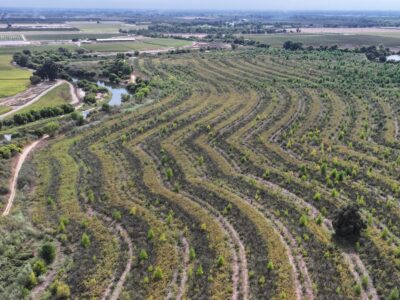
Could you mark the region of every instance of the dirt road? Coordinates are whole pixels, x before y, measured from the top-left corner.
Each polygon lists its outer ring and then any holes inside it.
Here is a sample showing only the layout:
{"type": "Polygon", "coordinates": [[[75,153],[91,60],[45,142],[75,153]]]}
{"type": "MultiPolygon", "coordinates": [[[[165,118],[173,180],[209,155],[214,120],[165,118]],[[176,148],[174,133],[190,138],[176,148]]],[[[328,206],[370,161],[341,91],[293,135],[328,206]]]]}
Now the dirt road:
{"type": "Polygon", "coordinates": [[[74,106],[78,105],[80,102],[80,100],[78,96],[77,95],[76,89],[75,89],[74,85],[67,81],[63,81],[68,84],[70,88],[70,92],[72,100],[71,100],[70,104],[74,106]]]}
{"type": "Polygon", "coordinates": [[[13,204],[16,195],[17,185],[18,176],[22,166],[26,159],[33,149],[37,147],[39,143],[49,137],[46,135],[41,138],[41,139],[34,142],[25,148],[18,158],[18,161],[14,171],[13,169],[12,179],[11,180],[9,190],[10,188],[10,195],[5,209],[3,213],[2,212],[2,216],[6,216],[9,214],[13,204]]]}

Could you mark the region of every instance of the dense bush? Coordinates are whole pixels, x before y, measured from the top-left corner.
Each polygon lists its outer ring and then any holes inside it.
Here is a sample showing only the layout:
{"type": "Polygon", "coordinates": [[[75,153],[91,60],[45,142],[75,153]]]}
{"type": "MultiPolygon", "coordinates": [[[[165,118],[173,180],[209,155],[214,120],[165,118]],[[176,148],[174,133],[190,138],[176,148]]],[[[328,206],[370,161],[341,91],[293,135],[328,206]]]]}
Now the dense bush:
{"type": "Polygon", "coordinates": [[[56,249],[53,243],[47,242],[43,244],[40,251],[40,255],[43,260],[48,264],[50,264],[54,261],[56,254],[56,249]]]}
{"type": "Polygon", "coordinates": [[[7,144],[9,145],[1,146],[0,149],[0,158],[7,159],[11,158],[13,156],[22,151],[22,148],[15,144],[7,144]]]}
{"type": "Polygon", "coordinates": [[[137,77],[135,83],[129,83],[126,88],[130,94],[133,94],[139,100],[141,100],[149,95],[150,91],[150,82],[146,80],[141,79],[140,77],[137,77]]]}
{"type": "Polygon", "coordinates": [[[359,207],[353,204],[348,205],[343,207],[337,210],[334,217],[333,222],[333,226],[335,230],[336,235],[347,240],[352,240],[357,239],[360,235],[362,230],[366,228],[366,224],[361,215],[359,211],[359,207]]]}
{"type": "Polygon", "coordinates": [[[368,60],[373,61],[386,62],[386,58],[389,54],[390,56],[390,49],[386,48],[385,48],[382,46],[377,47],[375,46],[371,46],[367,47],[361,47],[358,51],[365,54],[368,60]]]}
{"type": "Polygon", "coordinates": [[[43,129],[43,132],[46,134],[50,135],[52,138],[55,135],[58,130],[60,126],[58,122],[48,122],[43,129]]]}
{"type": "Polygon", "coordinates": [[[42,80],[39,76],[35,75],[33,75],[30,77],[30,81],[32,85],[36,85],[40,83],[42,80]]]}
{"type": "Polygon", "coordinates": [[[133,71],[132,67],[126,59],[125,61],[125,55],[122,53],[118,53],[116,59],[108,62],[103,66],[103,71],[102,76],[107,77],[110,82],[117,83],[124,79],[128,79],[133,71]]]}
{"type": "Polygon", "coordinates": [[[283,47],[284,49],[289,50],[295,51],[296,50],[302,50],[303,48],[303,44],[299,42],[286,41],[285,43],[284,41],[283,47]]]}
{"type": "Polygon", "coordinates": [[[96,103],[96,95],[93,93],[89,93],[85,95],[83,100],[84,100],[85,103],[91,104],[96,103]]]}

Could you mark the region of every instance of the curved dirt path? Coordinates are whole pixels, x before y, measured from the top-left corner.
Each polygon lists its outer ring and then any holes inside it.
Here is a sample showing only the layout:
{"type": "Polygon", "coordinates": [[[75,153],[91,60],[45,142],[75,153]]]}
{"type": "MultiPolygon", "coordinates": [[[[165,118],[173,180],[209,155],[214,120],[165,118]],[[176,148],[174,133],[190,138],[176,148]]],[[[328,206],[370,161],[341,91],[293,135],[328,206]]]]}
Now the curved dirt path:
{"type": "Polygon", "coordinates": [[[10,195],[8,199],[6,207],[3,213],[2,212],[2,216],[6,216],[9,214],[13,204],[16,194],[17,188],[17,184],[18,176],[22,166],[26,159],[33,149],[37,147],[40,142],[49,137],[48,136],[47,134],[40,139],[34,142],[28,146],[24,148],[23,152],[21,154],[18,158],[18,161],[14,171],[13,170],[12,178],[10,184],[10,195]]]}
{"type": "Polygon", "coordinates": [[[176,300],[181,300],[185,294],[185,289],[188,277],[188,273],[187,275],[188,270],[188,266],[190,261],[189,251],[189,244],[186,238],[182,236],[181,240],[184,247],[184,259],[183,263],[184,267],[182,271],[181,278],[181,280],[177,297],[176,296],[176,300]]]}
{"type": "Polygon", "coordinates": [[[125,242],[128,246],[128,257],[129,257],[124,271],[120,277],[110,298],[110,300],[118,300],[123,288],[123,286],[131,269],[132,265],[133,255],[133,249],[132,242],[127,232],[120,224],[116,224],[116,228],[125,242]]]}
{"type": "Polygon", "coordinates": [[[131,270],[134,255],[133,254],[133,245],[132,241],[129,237],[128,233],[121,224],[114,221],[109,217],[100,213],[100,212],[96,211],[91,207],[87,207],[87,213],[89,217],[96,217],[106,222],[110,223],[110,225],[114,227],[116,233],[117,233],[122,237],[123,241],[127,244],[128,248],[128,260],[125,267],[124,271],[119,278],[113,290],[114,282],[111,282],[103,294],[101,300],[118,300],[128,275],[131,270]],[[112,294],[111,292],[112,288],[113,289],[112,294]]]}
{"type": "Polygon", "coordinates": [[[189,246],[190,248],[189,243],[183,235],[180,239],[182,244],[181,251],[183,259],[182,260],[182,264],[180,268],[175,269],[172,280],[169,285],[168,293],[165,299],[168,300],[180,300],[184,297],[186,290],[186,285],[188,277],[187,272],[188,274],[188,269],[190,261],[189,251],[190,252],[189,246]],[[180,282],[178,284],[178,275],[180,282]],[[177,291],[174,290],[177,289],[177,291]]]}
{"type": "Polygon", "coordinates": [[[72,101],[69,103],[74,106],[75,106],[79,104],[80,103],[80,99],[77,94],[77,91],[74,85],[71,83],[67,81],[61,81],[68,84],[70,89],[70,94],[72,98],[72,101]]]}

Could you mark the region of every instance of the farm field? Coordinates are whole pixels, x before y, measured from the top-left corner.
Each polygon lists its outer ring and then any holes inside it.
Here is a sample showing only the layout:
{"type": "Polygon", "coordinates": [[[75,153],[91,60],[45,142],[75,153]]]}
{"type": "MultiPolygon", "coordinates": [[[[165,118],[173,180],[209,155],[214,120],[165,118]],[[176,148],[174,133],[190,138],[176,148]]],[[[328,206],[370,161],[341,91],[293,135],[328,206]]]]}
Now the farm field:
{"type": "Polygon", "coordinates": [[[88,39],[109,38],[114,37],[120,35],[119,33],[83,33],[78,31],[72,32],[51,32],[33,32],[25,34],[27,41],[56,41],[71,40],[75,38],[83,39],[88,39]]]}
{"type": "Polygon", "coordinates": [[[22,35],[21,34],[5,33],[0,33],[0,42],[5,41],[22,41],[23,39],[22,35]]]}
{"type": "Polygon", "coordinates": [[[23,91],[30,85],[29,77],[31,76],[31,72],[27,70],[21,69],[16,67],[11,64],[12,57],[8,55],[0,55],[0,98],[14,95],[23,91]]]}
{"type": "Polygon", "coordinates": [[[16,52],[21,52],[26,49],[26,50],[35,51],[56,50],[62,47],[72,51],[78,48],[78,46],[74,44],[54,44],[52,45],[35,45],[19,46],[15,46],[11,47],[11,46],[4,47],[0,47],[0,57],[2,57],[6,55],[9,57],[16,52]]]}
{"type": "MultiPolygon", "coordinates": [[[[18,111],[19,114],[26,113],[32,110],[38,111],[46,107],[55,107],[70,103],[71,101],[70,87],[67,83],[63,83],[53,89],[43,96],[36,102],[30,105],[29,106],[18,111]]],[[[12,115],[9,116],[12,117],[12,115]]]]}
{"type": "MultiPolygon", "coordinates": [[[[192,42],[183,40],[164,38],[147,38],[142,40],[138,40],[134,42],[117,42],[86,44],[82,44],[82,48],[92,51],[105,52],[116,52],[150,50],[177,47],[190,46],[192,42]]],[[[65,48],[72,51],[79,48],[74,44],[50,44],[48,45],[36,45],[0,47],[0,55],[11,55],[16,52],[20,52],[26,49],[34,51],[56,50],[61,47],[65,48]]],[[[95,35],[99,38],[110,38],[115,35],[104,35],[95,35]]],[[[46,39],[47,34],[37,36],[38,39],[46,39]]],[[[58,39],[64,36],[56,34],[52,38],[58,39]]],[[[28,35],[27,37],[28,41],[30,38],[28,35]]],[[[72,38],[72,34],[69,38],[72,38]]]]}
{"type": "Polygon", "coordinates": [[[307,46],[312,46],[316,47],[323,46],[330,46],[337,45],[342,48],[354,48],[364,46],[377,45],[382,44],[386,47],[389,47],[395,49],[400,49],[400,36],[396,33],[358,34],[346,34],[324,33],[319,34],[317,33],[302,33],[300,34],[292,33],[286,34],[244,35],[247,38],[266,43],[274,47],[281,47],[285,41],[290,40],[294,42],[300,42],[307,46]]]}
{"type": "MultiPolygon", "coordinates": [[[[336,27],[338,28],[320,27],[314,27],[312,28],[300,28],[302,33],[313,34],[329,33],[332,34],[350,34],[379,35],[388,35],[399,36],[400,32],[399,28],[381,27],[356,28],[336,27]]],[[[291,30],[296,30],[296,27],[291,30]]]]}
{"type": "Polygon", "coordinates": [[[147,26],[138,25],[125,23],[121,22],[103,22],[99,23],[95,22],[67,22],[67,24],[73,27],[78,28],[81,32],[88,33],[119,33],[119,29],[130,30],[128,29],[133,29],[146,28],[147,26]]]}
{"type": "Polygon", "coordinates": [[[39,281],[23,286],[24,278],[32,278],[32,265],[37,265],[35,256],[10,254],[14,262],[1,267],[6,277],[0,283],[0,298],[13,292],[16,298],[23,298],[23,293],[34,295],[51,295],[52,289],[69,290],[71,298],[162,299],[388,299],[400,288],[400,216],[399,197],[400,138],[398,130],[399,92],[398,65],[368,62],[364,55],[337,51],[288,51],[277,49],[245,49],[241,50],[138,58],[134,60],[134,73],[149,79],[155,101],[136,110],[120,109],[95,117],[93,122],[46,141],[22,169],[21,183],[27,184],[18,192],[10,217],[0,220],[4,250],[10,253],[16,238],[28,253],[39,251],[42,240],[52,243],[56,254],[52,265],[55,270],[41,273],[46,286],[39,281]],[[337,210],[348,204],[357,204],[367,225],[357,242],[343,240],[332,231],[337,210]],[[23,279],[14,281],[16,274],[23,279]]]}
{"type": "Polygon", "coordinates": [[[0,115],[1,115],[10,111],[11,109],[12,108],[2,105],[0,105],[0,115]]]}
{"type": "Polygon", "coordinates": [[[138,40],[134,42],[119,42],[107,43],[85,44],[81,47],[90,51],[107,52],[124,52],[133,51],[152,50],[166,48],[177,47],[190,46],[193,42],[187,41],[174,39],[162,38],[153,38],[149,39],[138,40]]]}

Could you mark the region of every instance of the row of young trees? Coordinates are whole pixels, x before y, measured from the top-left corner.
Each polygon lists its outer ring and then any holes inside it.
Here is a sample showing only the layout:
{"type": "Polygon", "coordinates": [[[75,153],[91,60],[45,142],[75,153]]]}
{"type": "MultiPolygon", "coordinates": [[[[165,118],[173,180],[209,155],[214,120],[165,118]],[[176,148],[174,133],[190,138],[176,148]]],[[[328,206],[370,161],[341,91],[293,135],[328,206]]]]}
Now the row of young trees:
{"type": "Polygon", "coordinates": [[[69,104],[65,104],[55,107],[46,107],[39,110],[30,110],[29,112],[16,114],[12,117],[14,119],[4,120],[0,122],[0,130],[4,126],[10,126],[17,125],[17,126],[37,121],[37,120],[54,117],[70,113],[74,111],[74,107],[69,104]]]}

